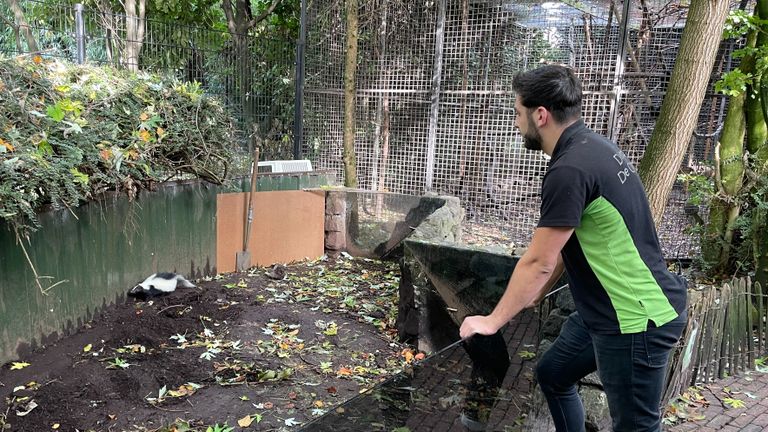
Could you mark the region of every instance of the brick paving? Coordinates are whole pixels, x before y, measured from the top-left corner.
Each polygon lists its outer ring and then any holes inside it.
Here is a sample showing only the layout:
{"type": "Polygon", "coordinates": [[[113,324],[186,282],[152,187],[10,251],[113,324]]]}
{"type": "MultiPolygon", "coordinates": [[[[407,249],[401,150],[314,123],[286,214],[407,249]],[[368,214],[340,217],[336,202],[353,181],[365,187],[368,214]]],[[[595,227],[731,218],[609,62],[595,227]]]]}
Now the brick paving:
{"type": "Polygon", "coordinates": [[[689,408],[691,414],[696,414],[703,417],[699,420],[687,422],[673,426],[667,426],[664,430],[668,432],[686,432],[690,431],[705,432],[721,431],[734,432],[753,432],[768,431],[768,373],[753,372],[748,374],[724,379],[701,387],[700,395],[708,402],[702,406],[689,408]],[[739,400],[744,403],[744,408],[733,408],[723,401],[727,398],[739,400]]]}

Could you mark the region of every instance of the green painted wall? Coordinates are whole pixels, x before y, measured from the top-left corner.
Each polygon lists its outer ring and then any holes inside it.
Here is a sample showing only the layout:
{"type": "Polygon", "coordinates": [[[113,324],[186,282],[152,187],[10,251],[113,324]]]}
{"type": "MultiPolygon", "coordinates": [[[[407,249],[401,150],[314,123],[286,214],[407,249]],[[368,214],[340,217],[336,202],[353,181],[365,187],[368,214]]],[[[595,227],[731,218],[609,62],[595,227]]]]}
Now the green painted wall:
{"type": "MultiPolygon", "coordinates": [[[[25,244],[39,275],[53,277],[40,280],[44,288],[63,280],[44,296],[34,282],[34,276],[13,233],[0,220],[0,364],[17,358],[19,348],[39,344],[43,338],[52,337],[72,329],[91,317],[97,309],[123,298],[128,289],[155,271],[176,271],[192,278],[216,273],[216,194],[226,188],[194,182],[166,184],[154,192],[143,191],[135,201],[129,203],[124,195],[119,195],[73,209],[74,215],[67,210],[48,212],[40,215],[41,228],[31,236],[29,244],[25,244]]],[[[259,190],[285,190],[318,187],[333,182],[333,173],[318,172],[263,176],[259,182],[259,190]]],[[[235,189],[249,187],[247,179],[236,183],[235,189]]]]}
{"type": "Polygon", "coordinates": [[[39,342],[41,338],[67,330],[89,318],[98,307],[111,303],[125,294],[128,289],[155,271],[177,271],[189,277],[197,277],[214,271],[216,238],[215,234],[216,189],[207,185],[193,184],[172,184],[153,192],[141,193],[137,200],[130,202],[120,196],[86,204],[73,210],[77,220],[68,210],[49,212],[40,215],[41,228],[30,237],[30,243],[25,245],[39,275],[53,278],[40,280],[44,288],[60,281],[67,281],[54,286],[45,296],[34,282],[34,275],[12,233],[6,226],[0,227],[0,356],[0,364],[15,358],[18,347],[39,342]]]}

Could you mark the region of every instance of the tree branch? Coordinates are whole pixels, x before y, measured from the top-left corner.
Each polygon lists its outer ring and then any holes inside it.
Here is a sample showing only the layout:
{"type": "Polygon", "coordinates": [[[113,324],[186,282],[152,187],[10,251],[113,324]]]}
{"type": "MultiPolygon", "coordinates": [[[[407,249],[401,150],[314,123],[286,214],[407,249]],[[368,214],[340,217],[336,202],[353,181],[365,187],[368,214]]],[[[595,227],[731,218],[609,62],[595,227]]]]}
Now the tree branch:
{"type": "Polygon", "coordinates": [[[276,7],[277,7],[281,0],[273,0],[272,3],[268,9],[258,16],[252,19],[248,23],[248,29],[253,28],[257,24],[263,20],[273,12],[276,7]]]}
{"type": "Polygon", "coordinates": [[[234,15],[232,10],[233,8],[231,0],[223,0],[221,5],[225,15],[227,22],[227,26],[231,34],[238,33],[236,28],[234,15]]]}

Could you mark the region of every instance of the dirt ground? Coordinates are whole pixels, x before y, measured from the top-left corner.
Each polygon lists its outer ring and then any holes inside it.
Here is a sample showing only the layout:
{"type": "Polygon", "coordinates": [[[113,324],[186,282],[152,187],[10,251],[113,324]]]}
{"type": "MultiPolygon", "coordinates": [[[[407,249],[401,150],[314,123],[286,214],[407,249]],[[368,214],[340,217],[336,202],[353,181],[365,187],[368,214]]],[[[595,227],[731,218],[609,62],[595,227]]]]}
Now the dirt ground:
{"type": "Polygon", "coordinates": [[[246,273],[221,275],[198,283],[198,289],[179,288],[173,293],[150,302],[137,302],[132,299],[105,309],[77,332],[0,369],[0,392],[7,406],[0,408],[0,429],[25,432],[58,431],[186,431],[220,432],[234,430],[293,430],[401,369],[415,354],[396,342],[394,326],[399,272],[394,264],[358,259],[342,258],[332,261],[307,262],[285,267],[285,278],[279,281],[280,271],[266,275],[268,269],[256,268],[246,273]]]}

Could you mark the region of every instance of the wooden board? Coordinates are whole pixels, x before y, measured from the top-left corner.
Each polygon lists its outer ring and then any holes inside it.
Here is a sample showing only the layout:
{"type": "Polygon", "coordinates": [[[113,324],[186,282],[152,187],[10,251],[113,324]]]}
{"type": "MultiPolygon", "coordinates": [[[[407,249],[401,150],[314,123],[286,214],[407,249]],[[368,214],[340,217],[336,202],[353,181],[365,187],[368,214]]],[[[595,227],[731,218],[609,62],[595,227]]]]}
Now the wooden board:
{"type": "MultiPolygon", "coordinates": [[[[276,263],[285,263],[310,258],[318,258],[324,254],[324,218],[325,194],[321,191],[272,191],[256,193],[254,203],[254,214],[249,243],[252,265],[267,266],[276,263]]],[[[217,194],[216,229],[217,236],[216,261],[217,271],[221,273],[234,271],[236,267],[236,254],[243,249],[243,239],[247,217],[248,193],[217,194]]]]}

